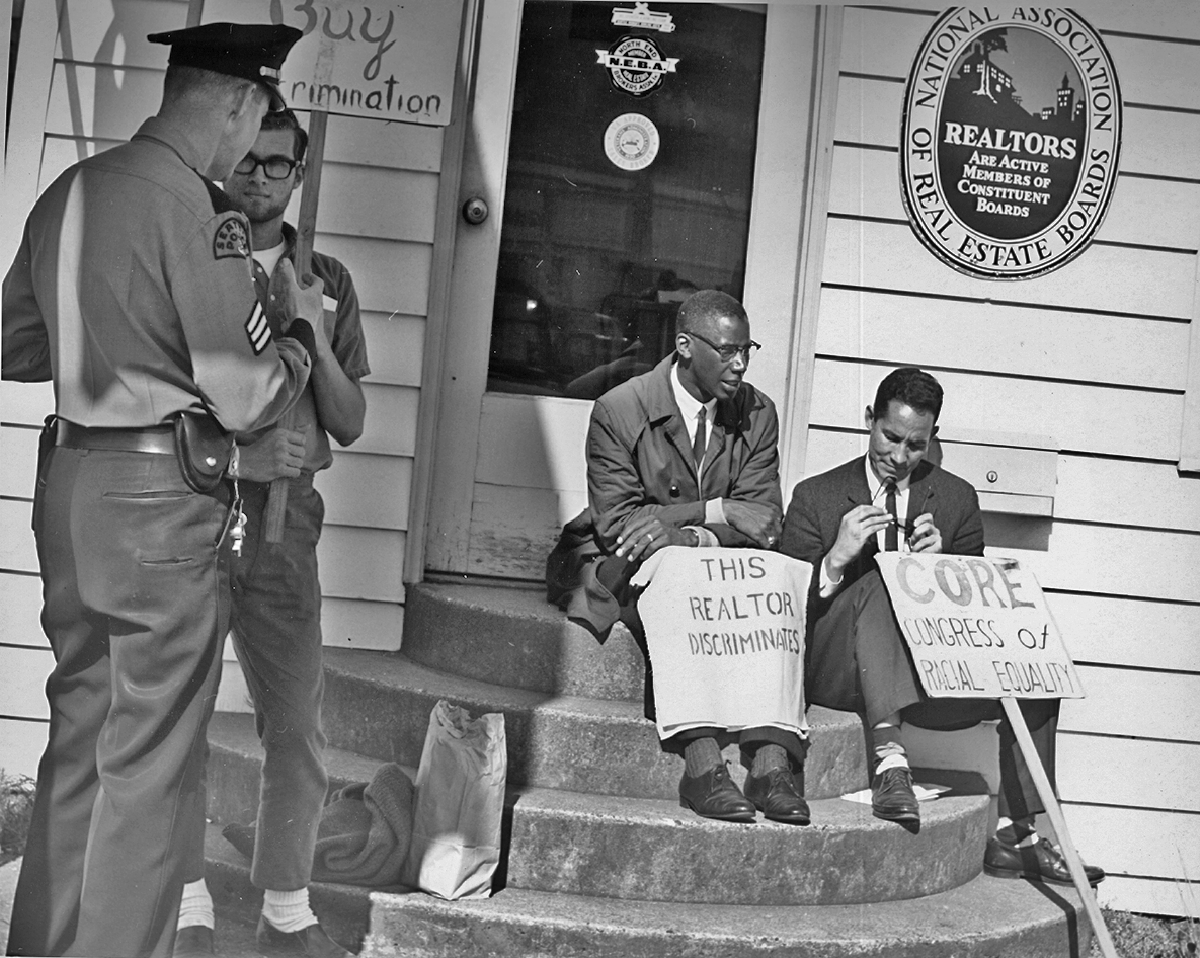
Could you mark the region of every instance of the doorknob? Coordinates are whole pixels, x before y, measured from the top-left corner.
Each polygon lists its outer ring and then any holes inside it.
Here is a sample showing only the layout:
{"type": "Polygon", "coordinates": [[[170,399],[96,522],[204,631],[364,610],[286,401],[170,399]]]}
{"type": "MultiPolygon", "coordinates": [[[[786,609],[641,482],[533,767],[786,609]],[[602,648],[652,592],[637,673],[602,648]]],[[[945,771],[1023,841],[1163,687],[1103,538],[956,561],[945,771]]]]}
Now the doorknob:
{"type": "Polygon", "coordinates": [[[489,212],[487,204],[481,197],[475,196],[467,200],[462,209],[462,215],[467,222],[472,225],[481,225],[486,219],[489,212]]]}

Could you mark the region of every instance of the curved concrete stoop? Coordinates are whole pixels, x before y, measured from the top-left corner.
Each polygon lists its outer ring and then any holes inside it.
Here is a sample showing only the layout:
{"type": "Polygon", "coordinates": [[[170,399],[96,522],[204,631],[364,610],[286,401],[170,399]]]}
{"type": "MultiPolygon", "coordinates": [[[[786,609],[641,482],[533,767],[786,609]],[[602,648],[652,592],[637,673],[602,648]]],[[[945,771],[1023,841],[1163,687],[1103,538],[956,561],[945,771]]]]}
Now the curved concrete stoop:
{"type": "MultiPolygon", "coordinates": [[[[364,954],[414,956],[730,956],[1000,956],[1014,958],[1086,955],[1090,937],[1073,892],[1044,891],[1024,882],[991,880],[980,874],[990,803],[978,777],[938,771],[927,779],[954,787],[948,795],[922,805],[922,827],[916,835],[872,817],[870,807],[835,797],[867,786],[864,734],[857,716],[814,708],[805,780],[815,823],[803,828],[766,822],[744,825],[704,820],[677,805],[681,759],[661,752],[653,726],[642,715],[642,656],[629,633],[619,626],[603,645],[545,603],[540,591],[495,586],[425,583],[408,589],[403,655],[327,649],[325,716],[331,789],[370,778],[381,762],[417,765],[431,708],[442,697],[473,712],[503,711],[509,755],[502,888],[489,900],[449,903],[400,889],[372,894],[345,886],[313,886],[322,921],[365,943],[364,954]]],[[[219,838],[219,822],[254,820],[261,753],[249,715],[217,715],[211,727],[209,880],[223,900],[253,904],[246,861],[219,838]]],[[[744,778],[735,746],[725,750],[736,780],[744,778]]]]}

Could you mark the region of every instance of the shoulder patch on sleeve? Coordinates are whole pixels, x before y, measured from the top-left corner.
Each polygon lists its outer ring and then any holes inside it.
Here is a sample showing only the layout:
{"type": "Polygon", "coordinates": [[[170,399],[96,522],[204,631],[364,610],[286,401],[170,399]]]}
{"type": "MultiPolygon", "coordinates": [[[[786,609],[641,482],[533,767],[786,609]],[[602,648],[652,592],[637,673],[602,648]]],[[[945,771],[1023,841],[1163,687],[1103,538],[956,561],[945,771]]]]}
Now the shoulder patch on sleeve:
{"type": "Polygon", "coordinates": [[[240,215],[231,214],[219,225],[214,235],[213,248],[214,259],[218,259],[230,257],[245,258],[249,256],[249,243],[245,225],[240,215]]]}
{"type": "Polygon", "coordinates": [[[269,325],[261,305],[256,301],[253,309],[245,323],[245,329],[252,349],[255,355],[259,355],[271,341],[271,333],[269,325]]]}

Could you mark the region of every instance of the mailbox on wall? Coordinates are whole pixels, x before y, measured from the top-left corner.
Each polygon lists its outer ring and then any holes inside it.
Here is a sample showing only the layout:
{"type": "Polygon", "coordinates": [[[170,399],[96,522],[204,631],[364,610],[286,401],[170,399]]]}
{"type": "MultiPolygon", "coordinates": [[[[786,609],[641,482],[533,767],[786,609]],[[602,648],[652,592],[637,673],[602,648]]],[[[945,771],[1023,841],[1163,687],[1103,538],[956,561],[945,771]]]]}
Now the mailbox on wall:
{"type": "Polygon", "coordinates": [[[1047,517],[1053,516],[1057,473],[1058,445],[1052,437],[1028,434],[956,430],[953,434],[939,436],[943,466],[972,484],[978,492],[981,509],[988,512],[1047,517]]]}

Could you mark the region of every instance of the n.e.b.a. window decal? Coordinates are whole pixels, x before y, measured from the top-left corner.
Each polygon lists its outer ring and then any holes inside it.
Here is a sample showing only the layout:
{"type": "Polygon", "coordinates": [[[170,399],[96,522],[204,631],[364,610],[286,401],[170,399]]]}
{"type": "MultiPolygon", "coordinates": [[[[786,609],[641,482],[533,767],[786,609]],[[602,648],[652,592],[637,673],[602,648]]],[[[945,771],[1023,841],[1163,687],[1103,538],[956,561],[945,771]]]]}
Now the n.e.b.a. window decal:
{"type": "Polygon", "coordinates": [[[900,158],[901,190],[909,222],[920,241],[944,262],[965,273],[991,279],[1031,278],[1063,266],[1091,243],[1110,204],[1117,177],[1122,124],[1121,99],[1113,63],[1097,32],[1069,8],[984,7],[951,9],[942,14],[922,42],[907,80],[902,114],[900,158]]]}
{"type": "Polygon", "coordinates": [[[654,91],[661,84],[665,74],[675,72],[679,59],[664,57],[654,38],[638,35],[626,35],[617,40],[607,51],[596,49],[597,63],[602,65],[608,70],[612,84],[616,89],[635,97],[643,97],[654,91]]]}

